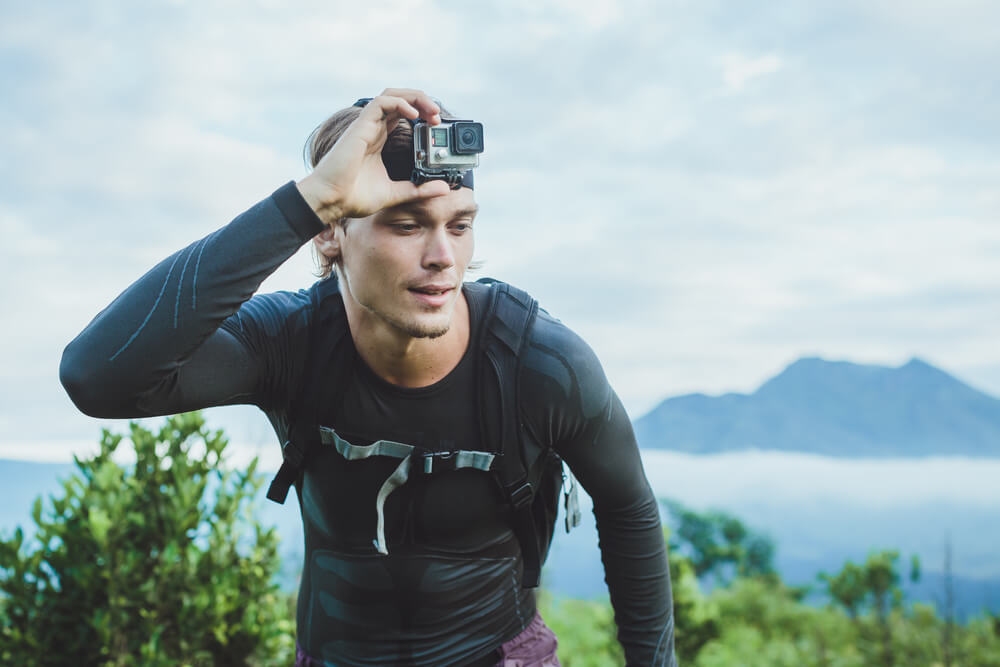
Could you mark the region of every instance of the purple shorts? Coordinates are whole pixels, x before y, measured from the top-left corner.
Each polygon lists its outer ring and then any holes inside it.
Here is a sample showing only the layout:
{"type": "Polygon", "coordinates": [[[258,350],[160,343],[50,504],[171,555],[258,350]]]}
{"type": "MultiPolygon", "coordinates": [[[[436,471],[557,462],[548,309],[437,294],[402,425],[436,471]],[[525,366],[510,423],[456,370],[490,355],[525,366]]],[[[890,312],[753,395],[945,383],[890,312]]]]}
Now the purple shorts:
{"type": "MultiPolygon", "coordinates": [[[[495,667],[561,667],[557,655],[557,640],[553,632],[545,624],[538,612],[523,631],[510,640],[502,644],[498,651],[500,658],[495,667]]],[[[297,645],[295,667],[322,667],[322,662],[307,655],[297,645]]]]}
{"type": "Polygon", "coordinates": [[[561,667],[557,655],[557,639],[551,629],[546,626],[540,615],[536,612],[535,617],[522,632],[510,640],[501,645],[500,651],[501,658],[495,667],[561,667]]]}

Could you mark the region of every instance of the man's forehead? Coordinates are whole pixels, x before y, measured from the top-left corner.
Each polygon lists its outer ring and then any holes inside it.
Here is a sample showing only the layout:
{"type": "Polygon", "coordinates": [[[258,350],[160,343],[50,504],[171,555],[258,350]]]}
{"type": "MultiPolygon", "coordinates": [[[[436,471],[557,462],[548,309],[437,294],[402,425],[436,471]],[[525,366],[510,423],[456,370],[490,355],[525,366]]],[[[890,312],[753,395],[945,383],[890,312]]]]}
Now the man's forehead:
{"type": "Polygon", "coordinates": [[[410,201],[384,209],[380,213],[391,215],[396,214],[423,215],[441,215],[452,217],[462,214],[475,214],[478,210],[472,190],[463,188],[442,196],[410,201]]]}

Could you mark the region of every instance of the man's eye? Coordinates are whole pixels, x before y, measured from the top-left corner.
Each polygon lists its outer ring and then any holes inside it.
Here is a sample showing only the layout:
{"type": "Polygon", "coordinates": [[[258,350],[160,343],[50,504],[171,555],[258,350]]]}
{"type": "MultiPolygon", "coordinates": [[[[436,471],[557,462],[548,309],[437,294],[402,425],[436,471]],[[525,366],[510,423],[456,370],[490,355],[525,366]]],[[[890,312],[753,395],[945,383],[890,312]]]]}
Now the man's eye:
{"type": "Polygon", "coordinates": [[[403,232],[411,232],[416,231],[419,227],[417,224],[409,222],[401,222],[397,223],[394,223],[393,226],[396,230],[403,232]]]}

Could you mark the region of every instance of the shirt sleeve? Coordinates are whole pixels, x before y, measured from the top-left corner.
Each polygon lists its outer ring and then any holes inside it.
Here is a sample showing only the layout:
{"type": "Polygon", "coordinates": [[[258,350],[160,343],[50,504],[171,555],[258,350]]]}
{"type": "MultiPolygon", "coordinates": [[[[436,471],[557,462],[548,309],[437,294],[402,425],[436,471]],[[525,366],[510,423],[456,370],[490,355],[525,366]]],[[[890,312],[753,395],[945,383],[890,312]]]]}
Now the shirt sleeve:
{"type": "Polygon", "coordinates": [[[271,372],[280,365],[281,351],[274,348],[280,338],[272,335],[270,347],[264,341],[296,306],[294,295],[259,297],[240,310],[268,276],[323,227],[291,181],[215,232],[166,258],[124,291],[89,324],[65,349],[60,366],[60,378],[71,399],[82,412],[100,418],[127,418],[169,414],[225,404],[262,402],[275,380],[271,372]]]}
{"type": "Polygon", "coordinates": [[[620,401],[609,384],[595,354],[580,337],[541,311],[525,354],[520,385],[524,394],[520,403],[533,411],[526,420],[538,441],[551,444],[568,465],[593,500],[602,560],[618,631],[628,665],[675,666],[673,608],[666,546],[656,498],[646,477],[631,423],[620,401]]]}

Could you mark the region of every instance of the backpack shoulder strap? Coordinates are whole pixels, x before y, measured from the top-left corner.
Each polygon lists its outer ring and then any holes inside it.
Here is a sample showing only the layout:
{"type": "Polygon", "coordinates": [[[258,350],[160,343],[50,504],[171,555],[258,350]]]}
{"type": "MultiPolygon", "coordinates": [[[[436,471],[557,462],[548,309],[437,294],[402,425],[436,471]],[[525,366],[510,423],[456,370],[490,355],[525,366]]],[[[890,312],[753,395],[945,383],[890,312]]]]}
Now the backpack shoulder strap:
{"type": "Polygon", "coordinates": [[[481,345],[485,359],[480,363],[479,395],[483,442],[488,444],[499,454],[493,468],[499,484],[513,511],[513,528],[522,550],[524,571],[522,583],[525,588],[538,586],[542,562],[542,550],[536,528],[532,506],[538,480],[531,481],[529,474],[528,453],[525,448],[519,404],[518,385],[521,356],[538,313],[538,302],[524,291],[505,283],[481,278],[478,282],[490,285],[491,291],[481,345]]]}
{"type": "Polygon", "coordinates": [[[284,503],[289,489],[300,477],[310,450],[319,439],[317,415],[320,405],[331,404],[325,401],[337,401],[343,390],[349,367],[347,336],[349,329],[337,279],[335,275],[315,283],[310,290],[309,332],[307,338],[303,375],[297,393],[289,404],[287,412],[288,426],[288,438],[282,446],[283,461],[268,489],[267,498],[280,504],[284,503]]]}

